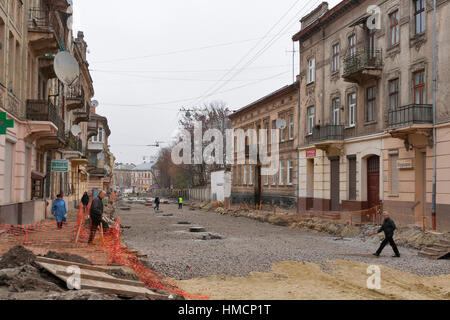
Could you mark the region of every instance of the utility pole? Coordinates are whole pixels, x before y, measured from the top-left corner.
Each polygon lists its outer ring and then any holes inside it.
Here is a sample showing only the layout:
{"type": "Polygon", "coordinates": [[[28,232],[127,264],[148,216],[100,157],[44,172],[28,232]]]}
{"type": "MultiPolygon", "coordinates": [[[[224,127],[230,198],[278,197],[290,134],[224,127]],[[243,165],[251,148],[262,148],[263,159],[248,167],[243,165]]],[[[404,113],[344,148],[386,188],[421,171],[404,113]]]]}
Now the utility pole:
{"type": "Polygon", "coordinates": [[[286,53],[292,53],[292,83],[296,82],[295,81],[295,55],[297,52],[295,49],[295,42],[293,42],[293,46],[292,51],[288,51],[287,49],[286,53]]]}
{"type": "Polygon", "coordinates": [[[434,38],[433,43],[433,143],[434,157],[433,180],[432,207],[432,225],[433,231],[437,229],[436,221],[437,193],[437,140],[436,127],[437,121],[436,117],[437,99],[437,7],[436,0],[433,1],[434,6],[433,17],[434,15],[433,38],[434,38]]]}

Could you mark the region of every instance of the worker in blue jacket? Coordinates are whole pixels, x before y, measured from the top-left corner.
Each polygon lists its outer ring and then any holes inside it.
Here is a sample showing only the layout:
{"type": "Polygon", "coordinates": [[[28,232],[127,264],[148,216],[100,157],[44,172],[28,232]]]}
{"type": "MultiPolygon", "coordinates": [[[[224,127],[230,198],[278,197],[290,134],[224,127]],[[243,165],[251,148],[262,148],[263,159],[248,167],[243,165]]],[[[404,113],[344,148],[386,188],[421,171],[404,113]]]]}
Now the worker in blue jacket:
{"type": "Polygon", "coordinates": [[[59,194],[57,196],[57,200],[54,201],[52,209],[52,214],[56,217],[58,229],[62,229],[63,225],[64,224],[62,223],[66,221],[66,217],[67,211],[65,202],[63,198],[63,195],[59,194]]]}

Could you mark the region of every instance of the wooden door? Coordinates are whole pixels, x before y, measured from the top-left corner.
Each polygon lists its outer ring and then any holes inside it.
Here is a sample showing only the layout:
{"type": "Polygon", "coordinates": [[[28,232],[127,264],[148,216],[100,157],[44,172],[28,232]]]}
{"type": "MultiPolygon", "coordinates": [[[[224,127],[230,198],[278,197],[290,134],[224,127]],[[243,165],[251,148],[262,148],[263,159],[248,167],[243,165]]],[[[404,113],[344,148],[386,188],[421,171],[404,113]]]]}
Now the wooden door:
{"type": "Polygon", "coordinates": [[[380,201],[380,157],[376,156],[371,156],[367,161],[367,171],[368,175],[367,180],[368,204],[369,208],[372,208],[378,206],[380,201]]]}
{"type": "Polygon", "coordinates": [[[331,160],[331,211],[339,211],[340,209],[340,176],[339,178],[340,170],[340,163],[339,159],[340,158],[331,160]]]}

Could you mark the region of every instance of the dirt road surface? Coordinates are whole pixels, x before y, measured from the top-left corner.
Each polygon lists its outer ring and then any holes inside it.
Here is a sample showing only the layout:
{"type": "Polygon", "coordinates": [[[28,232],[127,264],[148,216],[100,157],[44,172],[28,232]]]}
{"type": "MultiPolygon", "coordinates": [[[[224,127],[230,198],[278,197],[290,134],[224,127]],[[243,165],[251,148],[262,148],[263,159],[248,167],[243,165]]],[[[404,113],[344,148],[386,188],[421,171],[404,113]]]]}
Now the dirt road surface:
{"type": "Polygon", "coordinates": [[[180,210],[174,205],[164,205],[159,213],[142,205],[133,205],[130,211],[120,211],[123,224],[132,227],[124,232],[125,241],[128,245],[149,255],[148,262],[151,267],[176,281],[180,288],[188,292],[206,294],[213,299],[450,299],[450,264],[449,260],[435,261],[420,257],[415,250],[401,248],[402,258],[392,258],[391,248],[387,247],[379,259],[370,255],[377,250],[378,243],[363,242],[359,239],[337,240],[327,235],[266,224],[245,218],[230,217],[202,211],[180,210]],[[367,290],[367,268],[371,265],[379,266],[381,271],[381,290],[367,290]],[[206,228],[206,233],[190,233],[189,227],[201,227],[206,228]]]}

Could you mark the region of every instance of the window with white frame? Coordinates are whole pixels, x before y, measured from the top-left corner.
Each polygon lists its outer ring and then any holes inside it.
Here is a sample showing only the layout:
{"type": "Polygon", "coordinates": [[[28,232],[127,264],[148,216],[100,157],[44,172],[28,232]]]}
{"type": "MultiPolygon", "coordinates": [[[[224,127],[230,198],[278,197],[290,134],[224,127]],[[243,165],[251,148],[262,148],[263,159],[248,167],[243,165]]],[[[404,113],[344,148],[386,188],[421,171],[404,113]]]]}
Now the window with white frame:
{"type": "Polygon", "coordinates": [[[289,117],[289,140],[293,140],[294,138],[294,117],[295,116],[291,115],[289,117]]]}
{"type": "Polygon", "coordinates": [[[265,186],[269,185],[269,175],[265,175],[264,178],[264,185],[267,185],[265,186]]]}
{"type": "Polygon", "coordinates": [[[338,126],[336,125],[340,125],[340,99],[338,98],[332,100],[333,120],[333,125],[338,126]]]}
{"type": "Polygon", "coordinates": [[[315,58],[312,58],[308,60],[308,67],[307,80],[307,84],[309,84],[315,82],[315,58]]]}
{"type": "Polygon", "coordinates": [[[98,129],[98,133],[97,136],[93,136],[91,139],[92,142],[96,142],[103,143],[104,141],[104,131],[103,127],[99,127],[98,129]]]}
{"type": "Polygon", "coordinates": [[[293,162],[292,160],[288,160],[287,163],[287,183],[288,185],[292,185],[293,183],[293,171],[294,167],[293,166],[293,162]]]}
{"type": "Polygon", "coordinates": [[[279,185],[284,185],[284,169],[285,169],[284,165],[284,161],[280,161],[279,178],[279,185]]]}
{"type": "Polygon", "coordinates": [[[254,175],[254,167],[251,165],[250,164],[249,171],[249,185],[253,185],[254,175]]]}
{"type": "Polygon", "coordinates": [[[349,127],[352,127],[356,126],[356,93],[352,93],[348,95],[348,101],[349,123],[349,127]]]}
{"type": "MultiPolygon", "coordinates": [[[[281,127],[283,128],[280,128],[280,141],[283,142],[285,141],[285,132],[286,132],[285,128],[281,127]]],[[[279,119],[284,120],[285,120],[284,117],[279,119]]]]}
{"type": "Polygon", "coordinates": [[[339,44],[335,44],[332,48],[333,54],[332,66],[332,70],[333,72],[337,72],[339,70],[340,64],[340,56],[339,58],[340,52],[340,46],[339,44]]]}
{"type": "Polygon", "coordinates": [[[313,133],[313,129],[315,124],[315,111],[314,107],[309,107],[307,110],[307,122],[308,120],[307,131],[308,129],[307,134],[311,134],[313,133]]]}
{"type": "Polygon", "coordinates": [[[272,176],[272,185],[275,186],[277,182],[277,176],[278,175],[274,174],[272,176]]]}

